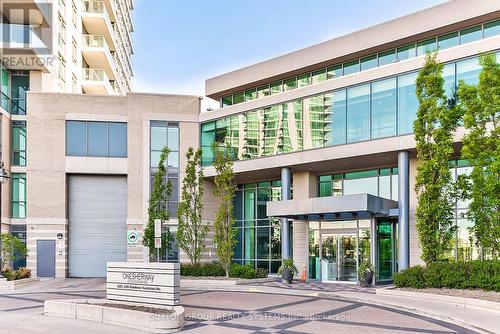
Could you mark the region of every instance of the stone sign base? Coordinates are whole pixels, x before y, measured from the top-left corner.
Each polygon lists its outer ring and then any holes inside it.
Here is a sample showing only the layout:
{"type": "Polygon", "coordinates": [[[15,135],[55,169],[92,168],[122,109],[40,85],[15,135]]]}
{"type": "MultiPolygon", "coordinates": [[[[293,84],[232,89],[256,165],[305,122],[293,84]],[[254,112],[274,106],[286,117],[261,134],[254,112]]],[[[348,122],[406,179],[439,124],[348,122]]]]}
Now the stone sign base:
{"type": "Polygon", "coordinates": [[[44,314],[48,316],[55,316],[92,321],[116,325],[135,329],[151,333],[173,333],[182,330],[185,323],[184,307],[180,306],[154,306],[146,304],[119,302],[103,299],[77,299],[75,300],[49,300],[44,302],[44,314]],[[147,312],[124,308],[122,306],[156,308],[160,311],[170,310],[171,314],[161,314],[161,312],[147,312]],[[109,304],[116,304],[121,306],[120,308],[111,306],[109,304]]]}

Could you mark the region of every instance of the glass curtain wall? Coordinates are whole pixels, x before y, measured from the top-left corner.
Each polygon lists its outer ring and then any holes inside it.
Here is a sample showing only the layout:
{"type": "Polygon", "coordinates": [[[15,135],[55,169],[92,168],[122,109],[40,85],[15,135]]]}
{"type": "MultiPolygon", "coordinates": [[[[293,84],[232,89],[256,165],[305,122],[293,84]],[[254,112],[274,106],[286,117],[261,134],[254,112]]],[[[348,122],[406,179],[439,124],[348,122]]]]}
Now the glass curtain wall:
{"type": "Polygon", "coordinates": [[[12,201],[11,214],[12,218],[26,218],[26,173],[12,173],[12,201]]]}
{"type": "Polygon", "coordinates": [[[277,180],[242,185],[238,186],[233,202],[234,206],[234,215],[236,222],[237,232],[237,243],[234,249],[234,263],[253,265],[252,266],[266,269],[271,273],[277,273],[281,260],[280,224],[278,219],[269,218],[266,214],[266,203],[269,201],[281,200],[281,181],[277,180]]]}
{"type": "Polygon", "coordinates": [[[10,86],[10,75],[9,71],[0,64],[1,85],[0,88],[1,89],[0,104],[3,109],[8,112],[10,112],[10,93],[11,95],[10,86]]]}
{"type": "MultiPolygon", "coordinates": [[[[203,151],[203,165],[210,165],[213,159],[211,148],[212,142],[229,143],[233,160],[243,160],[341,144],[412,133],[418,107],[415,82],[419,72],[412,72],[393,77],[284,103],[227,117],[201,124],[201,144],[203,151]]],[[[457,85],[460,80],[473,84],[478,82],[481,69],[478,56],[447,64],[443,68],[446,93],[449,99],[454,99],[457,85]]]]}
{"type": "Polygon", "coordinates": [[[22,121],[13,121],[12,126],[12,165],[17,166],[26,166],[26,122],[22,121]]]}
{"type": "Polygon", "coordinates": [[[10,113],[18,115],[25,115],[27,110],[26,100],[29,89],[29,71],[19,71],[11,74],[11,92],[10,96],[11,100],[10,113]]]}

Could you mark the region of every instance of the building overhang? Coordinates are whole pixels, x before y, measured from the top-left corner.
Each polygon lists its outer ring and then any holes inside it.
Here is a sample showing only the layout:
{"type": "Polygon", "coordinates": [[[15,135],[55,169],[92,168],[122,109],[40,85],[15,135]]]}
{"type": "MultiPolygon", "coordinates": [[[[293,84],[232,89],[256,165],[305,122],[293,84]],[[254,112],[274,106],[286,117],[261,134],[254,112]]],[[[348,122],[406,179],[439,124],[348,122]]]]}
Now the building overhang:
{"type": "Polygon", "coordinates": [[[299,220],[330,220],[378,217],[383,217],[394,216],[397,212],[398,202],[369,194],[356,194],[352,195],[310,198],[279,201],[271,201],[267,202],[267,216],[272,217],[287,218],[299,220]]]}

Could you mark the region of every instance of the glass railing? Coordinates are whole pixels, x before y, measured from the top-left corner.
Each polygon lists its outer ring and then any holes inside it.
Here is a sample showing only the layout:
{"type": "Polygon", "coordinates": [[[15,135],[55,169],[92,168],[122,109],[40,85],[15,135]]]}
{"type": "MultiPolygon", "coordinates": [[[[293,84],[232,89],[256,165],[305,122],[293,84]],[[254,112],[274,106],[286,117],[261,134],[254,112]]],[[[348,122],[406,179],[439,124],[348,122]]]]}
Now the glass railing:
{"type": "Polygon", "coordinates": [[[98,35],[84,34],[83,37],[83,46],[85,47],[104,48],[108,48],[108,46],[105,39],[103,35],[98,35]]]}
{"type": "Polygon", "coordinates": [[[12,44],[10,45],[5,45],[2,47],[20,47],[15,44],[23,44],[23,47],[36,48],[46,48],[46,46],[38,36],[34,33],[30,25],[10,24],[4,24],[0,24],[0,30],[1,42],[3,43],[12,44]]]}
{"type": "Polygon", "coordinates": [[[85,68],[84,69],[83,76],[83,80],[86,81],[103,81],[108,80],[108,78],[104,70],[103,69],[85,68]]]}
{"type": "Polygon", "coordinates": [[[84,6],[84,12],[91,13],[95,13],[104,14],[105,12],[105,5],[103,1],[84,0],[83,2],[84,6]]]}

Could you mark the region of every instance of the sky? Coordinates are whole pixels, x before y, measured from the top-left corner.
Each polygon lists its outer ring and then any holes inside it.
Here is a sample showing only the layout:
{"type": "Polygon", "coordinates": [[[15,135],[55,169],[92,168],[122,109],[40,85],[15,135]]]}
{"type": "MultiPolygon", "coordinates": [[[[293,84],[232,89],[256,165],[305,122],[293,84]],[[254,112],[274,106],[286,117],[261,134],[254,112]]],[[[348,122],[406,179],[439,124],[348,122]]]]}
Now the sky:
{"type": "MultiPolygon", "coordinates": [[[[150,92],[204,96],[204,84],[206,79],[249,65],[303,48],[447,1],[445,0],[245,0],[134,0],[135,7],[133,18],[135,31],[132,35],[135,53],[132,59],[134,71],[133,90],[139,92],[150,92]]],[[[209,107],[216,108],[219,103],[205,97],[202,103],[202,111],[209,107]]]]}

